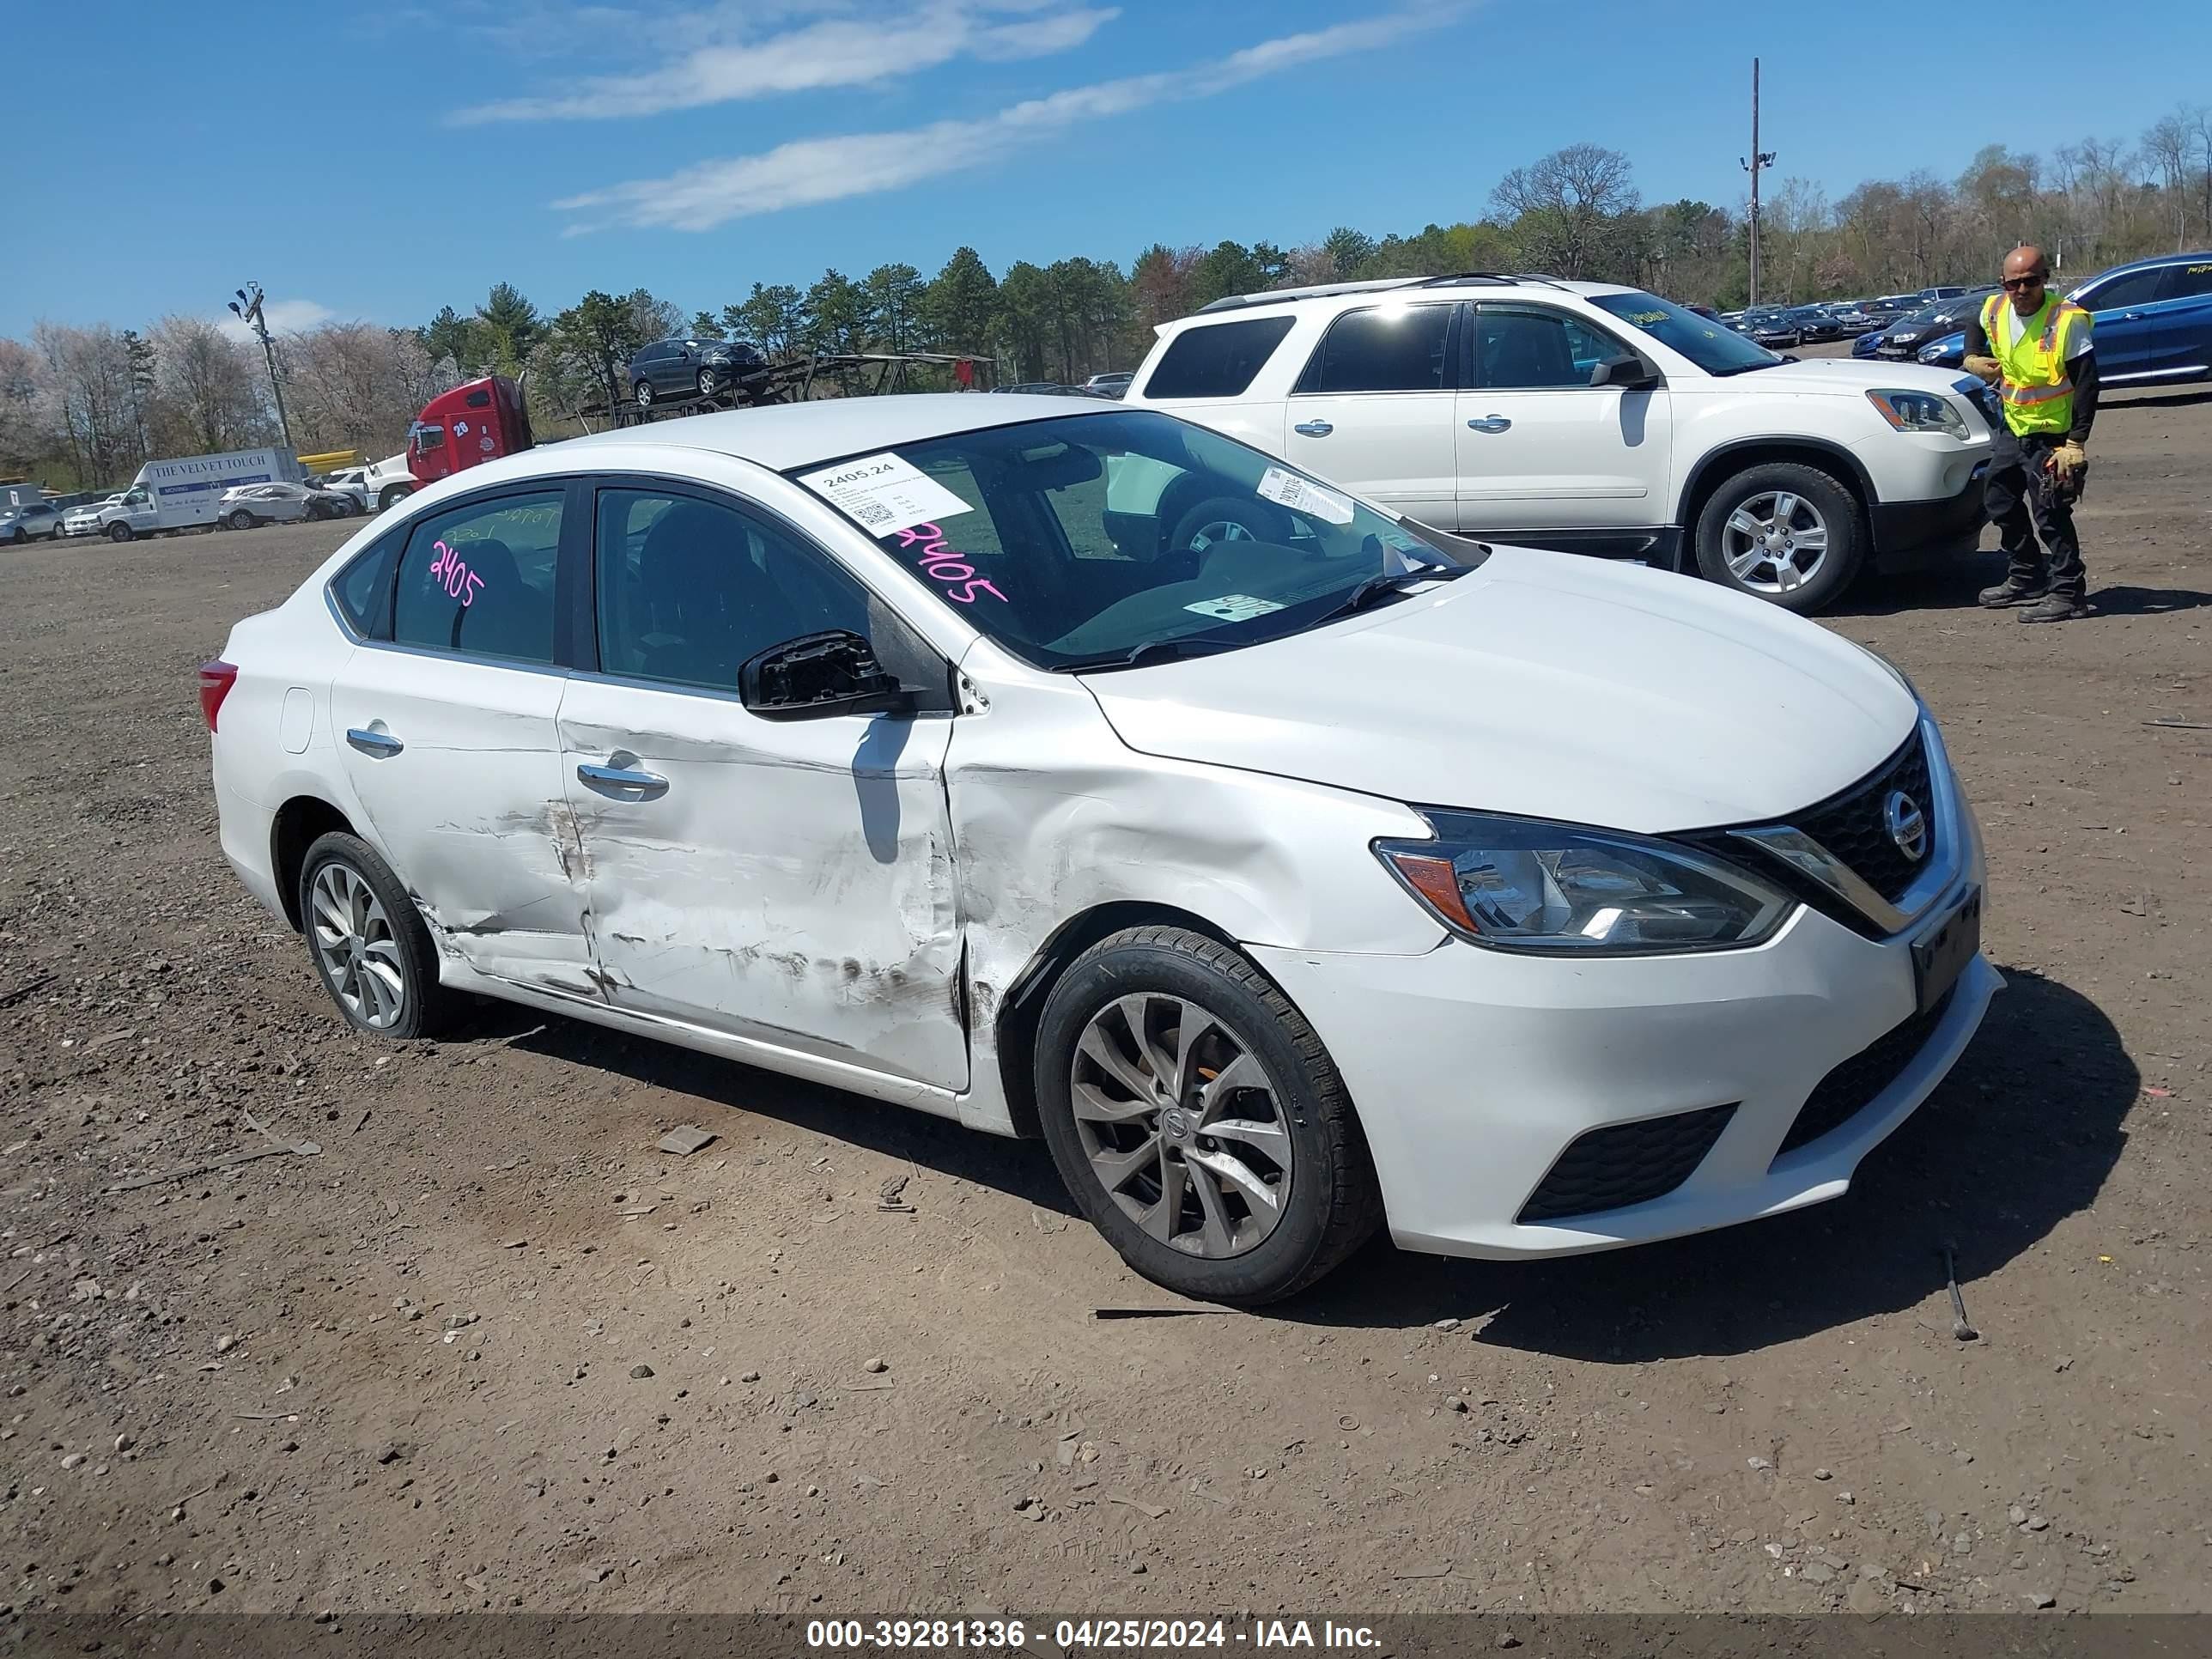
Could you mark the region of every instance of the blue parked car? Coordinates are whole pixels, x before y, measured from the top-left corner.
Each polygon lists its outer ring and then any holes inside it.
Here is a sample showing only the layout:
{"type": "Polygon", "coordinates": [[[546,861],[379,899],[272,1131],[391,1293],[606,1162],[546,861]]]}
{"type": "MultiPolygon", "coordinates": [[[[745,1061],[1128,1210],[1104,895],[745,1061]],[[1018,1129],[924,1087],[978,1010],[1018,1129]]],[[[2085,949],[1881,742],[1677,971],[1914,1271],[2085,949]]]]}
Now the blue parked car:
{"type": "Polygon", "coordinates": [[[1855,358],[1871,358],[1876,356],[1887,332],[1887,326],[1858,335],[1854,340],[1851,348],[1851,356],[1855,358]]]}
{"type": "Polygon", "coordinates": [[[1957,368],[1962,365],[1966,345],[1966,331],[1961,329],[1929,342],[1921,347],[1916,355],[1917,362],[1926,365],[1948,368],[1957,368]]]}
{"type": "Polygon", "coordinates": [[[2093,313],[2100,381],[2104,386],[2175,383],[2212,377],[2212,252],[2162,255],[2114,267],[2075,287],[2067,296],[2093,313]]]}

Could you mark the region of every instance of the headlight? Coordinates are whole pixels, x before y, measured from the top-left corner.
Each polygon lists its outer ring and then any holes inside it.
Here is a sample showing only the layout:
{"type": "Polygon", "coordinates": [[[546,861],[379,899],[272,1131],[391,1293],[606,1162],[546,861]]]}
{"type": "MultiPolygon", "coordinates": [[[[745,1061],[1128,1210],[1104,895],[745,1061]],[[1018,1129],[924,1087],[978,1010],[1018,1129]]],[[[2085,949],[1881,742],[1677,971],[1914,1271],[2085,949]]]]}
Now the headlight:
{"type": "Polygon", "coordinates": [[[1924,391],[1901,389],[1877,389],[1865,392],[1869,400],[1894,429],[1914,432],[1942,432],[1963,441],[1970,435],[1963,417],[1948,398],[1924,391]]]}
{"type": "Polygon", "coordinates": [[[1598,955],[1671,953],[1753,945],[1770,937],[1793,908],[1794,901],[1743,871],[1687,849],[1628,835],[1474,813],[1428,811],[1432,841],[1377,840],[1375,852],[1414,896],[1455,933],[1485,945],[1542,954],[1598,955]]]}

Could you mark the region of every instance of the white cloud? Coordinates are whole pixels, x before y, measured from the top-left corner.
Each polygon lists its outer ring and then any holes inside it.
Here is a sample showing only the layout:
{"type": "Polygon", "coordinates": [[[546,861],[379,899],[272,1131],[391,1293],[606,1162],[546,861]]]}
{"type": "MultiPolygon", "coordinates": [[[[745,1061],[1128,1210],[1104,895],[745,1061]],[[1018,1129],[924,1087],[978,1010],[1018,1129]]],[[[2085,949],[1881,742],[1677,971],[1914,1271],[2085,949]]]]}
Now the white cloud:
{"type": "MultiPolygon", "coordinates": [[[[333,319],[336,314],[331,308],[308,299],[264,300],[263,309],[264,320],[272,336],[303,331],[333,319]]],[[[235,339],[250,342],[258,338],[250,326],[236,316],[227,312],[215,320],[224,333],[235,339]]]]}
{"type": "Polygon", "coordinates": [[[725,26],[708,14],[656,24],[653,35],[688,29],[688,43],[664,66],[639,73],[588,77],[571,92],[501,100],[464,109],[451,118],[454,125],[546,119],[600,119],[640,116],[775,94],[871,83],[935,68],[963,55],[1000,61],[1042,56],[1078,47],[1119,13],[1117,8],[1079,7],[1006,21],[1030,9],[1028,0],[933,0],[932,3],[888,16],[831,16],[766,36],[725,26]]]}
{"type": "Polygon", "coordinates": [[[555,209],[589,216],[566,231],[571,236],[610,225],[702,231],[746,216],[879,192],[980,164],[1042,134],[1164,102],[1196,100],[1300,65],[1386,45],[1444,23],[1465,7],[1462,3],[1398,12],[1267,40],[1196,66],[1063,89],[976,119],[949,119],[902,131],[795,141],[757,155],[701,162],[665,177],[629,181],[556,200],[555,209]]]}

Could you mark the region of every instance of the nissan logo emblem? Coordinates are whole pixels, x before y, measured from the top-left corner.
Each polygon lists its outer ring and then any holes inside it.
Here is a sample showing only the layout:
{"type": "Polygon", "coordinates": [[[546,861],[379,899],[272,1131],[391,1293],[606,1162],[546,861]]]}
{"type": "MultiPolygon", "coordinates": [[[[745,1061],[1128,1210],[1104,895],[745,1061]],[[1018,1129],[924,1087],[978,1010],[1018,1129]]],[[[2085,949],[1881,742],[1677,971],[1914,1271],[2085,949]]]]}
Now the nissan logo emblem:
{"type": "Polygon", "coordinates": [[[1887,797],[1884,808],[1885,828],[1894,846],[1910,860],[1917,862],[1926,852],[1928,837],[1926,819],[1917,803],[1903,791],[1893,790],[1887,797]]]}

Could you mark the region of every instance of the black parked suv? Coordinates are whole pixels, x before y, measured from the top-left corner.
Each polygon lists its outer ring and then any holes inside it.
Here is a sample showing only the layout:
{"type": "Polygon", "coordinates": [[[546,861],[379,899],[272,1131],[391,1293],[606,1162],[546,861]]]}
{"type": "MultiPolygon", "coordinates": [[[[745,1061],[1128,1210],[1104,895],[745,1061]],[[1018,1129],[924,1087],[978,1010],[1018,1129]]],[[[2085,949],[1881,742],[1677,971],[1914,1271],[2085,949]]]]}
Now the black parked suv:
{"type": "Polygon", "coordinates": [[[764,372],[769,366],[763,352],[750,343],[693,337],[672,337],[641,347],[629,360],[629,374],[636,404],[645,408],[660,400],[721,394],[764,372]]]}

